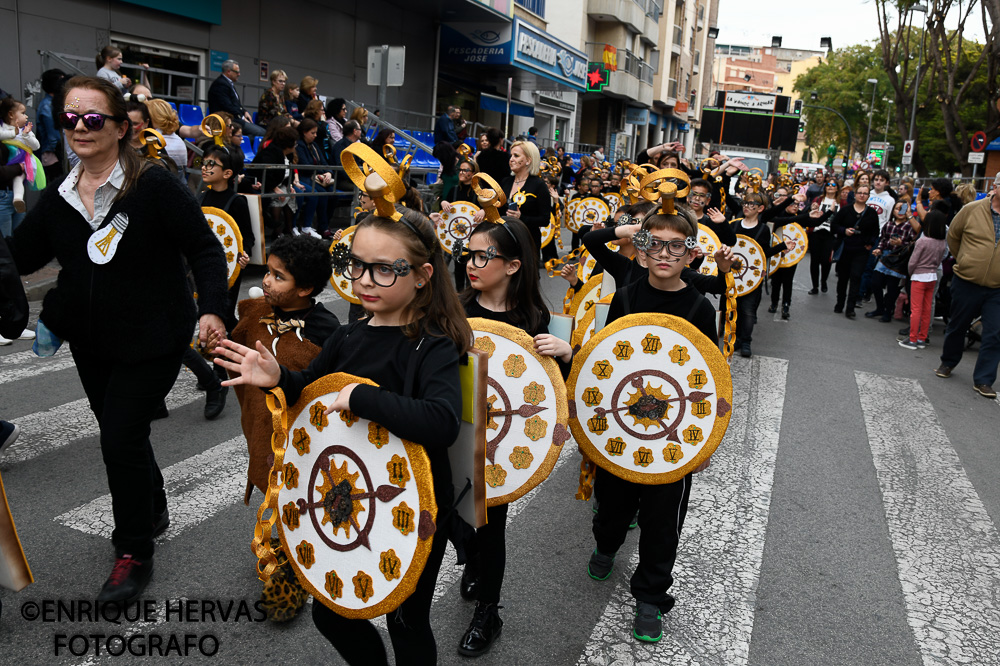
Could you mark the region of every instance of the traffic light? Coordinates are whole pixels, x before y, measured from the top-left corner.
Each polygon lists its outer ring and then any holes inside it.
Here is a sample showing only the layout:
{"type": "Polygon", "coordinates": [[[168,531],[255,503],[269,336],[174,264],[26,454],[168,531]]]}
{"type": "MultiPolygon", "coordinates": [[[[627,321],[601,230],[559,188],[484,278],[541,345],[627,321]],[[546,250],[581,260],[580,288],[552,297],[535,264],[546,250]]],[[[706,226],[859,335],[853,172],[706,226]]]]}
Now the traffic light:
{"type": "Polygon", "coordinates": [[[554,139],[557,140],[560,138],[560,132],[558,128],[556,128],[554,132],[554,139]]]}
{"type": "Polygon", "coordinates": [[[803,102],[800,100],[795,100],[793,109],[796,115],[800,115],[802,110],[803,102]]]}
{"type": "Polygon", "coordinates": [[[804,123],[800,122],[799,124],[798,131],[800,133],[804,133],[806,129],[804,123]]]}
{"type": "Polygon", "coordinates": [[[842,168],[847,169],[848,165],[848,160],[845,158],[842,163],[842,168]]]}

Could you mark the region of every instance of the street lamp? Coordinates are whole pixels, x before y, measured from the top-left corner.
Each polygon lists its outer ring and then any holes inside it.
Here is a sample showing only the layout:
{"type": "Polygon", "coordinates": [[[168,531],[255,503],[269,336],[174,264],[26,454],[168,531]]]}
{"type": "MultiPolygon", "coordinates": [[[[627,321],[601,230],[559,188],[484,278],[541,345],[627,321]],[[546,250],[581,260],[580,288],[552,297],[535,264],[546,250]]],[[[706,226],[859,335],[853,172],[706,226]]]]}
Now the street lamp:
{"type": "MultiPolygon", "coordinates": [[[[917,68],[914,82],[913,95],[913,100],[909,130],[908,135],[908,140],[913,140],[915,135],[915,116],[917,109],[917,102],[919,90],[920,72],[922,62],[923,44],[923,34],[921,34],[917,68]]],[[[923,4],[917,4],[911,7],[910,28],[912,29],[913,12],[923,12],[926,16],[927,10],[927,6],[923,4]]]]}
{"type": "Polygon", "coordinates": [[[782,37],[780,36],[772,36],[772,48],[780,48],[782,44],[782,37]]]}
{"type": "Polygon", "coordinates": [[[826,48],[828,51],[832,51],[832,41],[831,37],[821,37],[820,44],[821,48],[826,48]]]}
{"type": "Polygon", "coordinates": [[[866,147],[865,160],[870,151],[870,136],[872,119],[878,80],[874,78],[867,79],[867,83],[873,84],[872,102],[869,111],[869,118],[867,134],[865,146],[866,147]]]}
{"type": "Polygon", "coordinates": [[[719,28],[713,26],[708,28],[707,37],[714,40],[718,37],[719,33],[719,28]]]}
{"type": "Polygon", "coordinates": [[[894,100],[888,99],[883,101],[885,101],[887,105],[887,109],[886,122],[884,132],[884,140],[887,145],[888,143],[888,130],[891,108],[894,103],[894,100]]]}

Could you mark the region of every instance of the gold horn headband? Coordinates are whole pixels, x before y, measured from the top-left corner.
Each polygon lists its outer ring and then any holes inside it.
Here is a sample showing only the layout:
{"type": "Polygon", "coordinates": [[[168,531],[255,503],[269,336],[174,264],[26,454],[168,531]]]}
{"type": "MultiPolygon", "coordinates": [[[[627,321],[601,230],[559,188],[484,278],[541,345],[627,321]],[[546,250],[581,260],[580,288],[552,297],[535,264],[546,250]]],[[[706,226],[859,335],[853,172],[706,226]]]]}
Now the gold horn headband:
{"type": "Polygon", "coordinates": [[[162,134],[158,131],[152,128],[148,128],[143,130],[141,137],[147,151],[149,159],[160,159],[159,151],[165,149],[165,140],[162,134]]]}
{"type": "Polygon", "coordinates": [[[341,155],[342,164],[347,175],[357,187],[368,194],[374,201],[378,215],[399,222],[402,216],[396,209],[394,204],[400,201],[406,193],[405,185],[393,168],[370,147],[360,142],[356,142],[344,150],[341,155]]]}
{"type": "Polygon", "coordinates": [[[212,138],[216,145],[220,146],[224,146],[224,137],[226,124],[222,117],[217,114],[210,114],[203,119],[200,126],[201,131],[204,135],[212,138]],[[220,124],[218,128],[212,127],[209,122],[212,118],[220,124]]]}
{"type": "Polygon", "coordinates": [[[746,187],[745,189],[755,193],[759,192],[761,188],[763,180],[763,172],[759,167],[755,167],[747,171],[746,183],[746,187]]]}
{"type": "Polygon", "coordinates": [[[498,209],[506,203],[506,196],[499,185],[490,175],[481,172],[473,175],[471,184],[477,196],[478,204],[483,211],[487,220],[499,224],[504,224],[498,209]],[[483,189],[481,182],[485,183],[487,187],[483,189]]]}
{"type": "Polygon", "coordinates": [[[472,150],[469,145],[463,142],[459,148],[457,152],[464,158],[468,158],[472,155],[472,150]]]}
{"type": "Polygon", "coordinates": [[[675,199],[686,197],[690,190],[690,179],[684,171],[677,169],[661,169],[648,174],[641,181],[639,187],[639,194],[648,201],[655,202],[658,198],[661,202],[661,213],[672,215],[676,214],[675,199]]]}

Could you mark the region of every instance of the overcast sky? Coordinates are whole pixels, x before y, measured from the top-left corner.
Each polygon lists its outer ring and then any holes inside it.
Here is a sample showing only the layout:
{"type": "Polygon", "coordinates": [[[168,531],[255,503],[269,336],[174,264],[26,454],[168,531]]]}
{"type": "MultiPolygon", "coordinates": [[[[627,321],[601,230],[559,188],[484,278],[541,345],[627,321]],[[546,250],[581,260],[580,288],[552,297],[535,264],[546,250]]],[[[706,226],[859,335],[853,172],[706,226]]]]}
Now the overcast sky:
{"type": "MultiPolygon", "coordinates": [[[[828,36],[832,38],[834,49],[871,40],[877,40],[879,36],[875,3],[870,0],[839,0],[835,2],[801,3],[766,3],[743,0],[720,0],[718,23],[720,32],[716,43],[759,46],[770,46],[772,35],[779,35],[783,37],[782,47],[820,50],[820,37],[828,36]]],[[[983,43],[984,37],[980,10],[978,4],[966,25],[966,37],[983,43]]],[[[958,20],[953,18],[946,23],[952,25],[958,20]]]]}

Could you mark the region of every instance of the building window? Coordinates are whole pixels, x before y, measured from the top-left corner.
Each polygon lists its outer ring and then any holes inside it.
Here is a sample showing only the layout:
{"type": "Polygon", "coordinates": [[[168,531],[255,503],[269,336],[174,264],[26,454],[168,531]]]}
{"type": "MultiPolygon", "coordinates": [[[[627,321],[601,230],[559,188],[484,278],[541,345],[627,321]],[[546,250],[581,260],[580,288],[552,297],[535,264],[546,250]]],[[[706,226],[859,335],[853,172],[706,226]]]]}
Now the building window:
{"type": "Polygon", "coordinates": [[[516,4],[543,18],[545,17],[545,0],[515,0],[516,4]]]}
{"type": "Polygon", "coordinates": [[[784,93],[783,92],[783,88],[782,86],[778,86],[776,90],[778,94],[784,93]]]}

